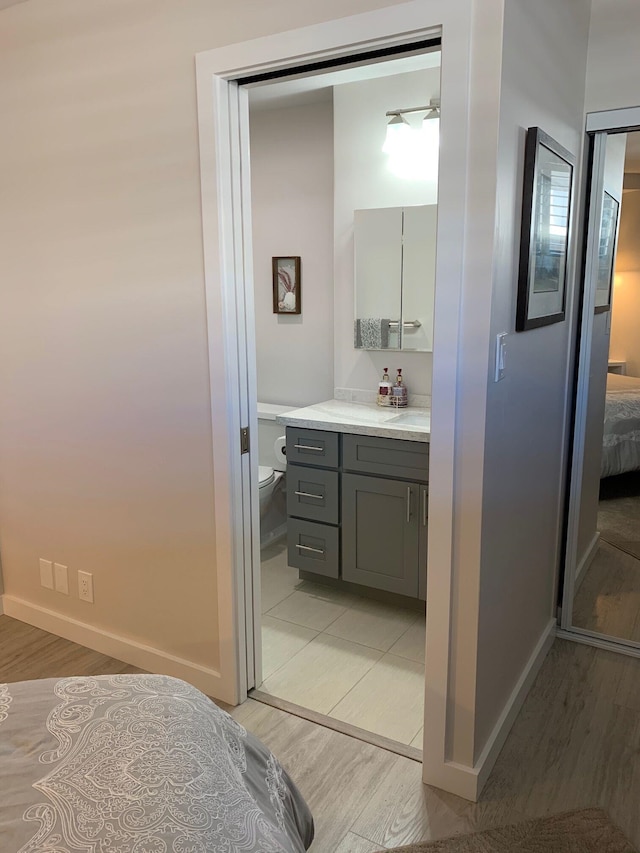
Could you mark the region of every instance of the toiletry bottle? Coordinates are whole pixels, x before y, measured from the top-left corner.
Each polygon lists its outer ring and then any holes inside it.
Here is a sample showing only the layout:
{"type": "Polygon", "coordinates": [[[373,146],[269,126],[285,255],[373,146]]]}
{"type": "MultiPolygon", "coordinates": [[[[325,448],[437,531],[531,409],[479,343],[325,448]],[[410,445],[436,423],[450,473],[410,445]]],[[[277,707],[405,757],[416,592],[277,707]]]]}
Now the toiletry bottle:
{"type": "Polygon", "coordinates": [[[377,402],[381,406],[391,406],[391,401],[392,386],[387,368],[384,368],[382,379],[379,384],[377,402]]]}
{"type": "Polygon", "coordinates": [[[401,369],[398,369],[396,381],[392,388],[391,404],[396,407],[408,407],[408,393],[403,381],[401,369]]]}

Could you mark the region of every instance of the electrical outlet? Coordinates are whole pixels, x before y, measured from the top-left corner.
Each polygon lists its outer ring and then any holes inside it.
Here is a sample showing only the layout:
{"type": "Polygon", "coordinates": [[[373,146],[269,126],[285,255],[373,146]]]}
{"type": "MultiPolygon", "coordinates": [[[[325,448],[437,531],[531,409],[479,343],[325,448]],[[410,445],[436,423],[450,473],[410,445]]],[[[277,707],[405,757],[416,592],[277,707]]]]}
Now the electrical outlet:
{"type": "Polygon", "coordinates": [[[67,595],[69,594],[68,581],[68,569],[65,565],[54,563],[54,570],[55,590],[60,593],[67,595]]]}
{"type": "Polygon", "coordinates": [[[91,573],[82,571],[78,571],[78,595],[79,599],[92,603],[94,602],[93,591],[93,577],[91,573]]]}
{"type": "Polygon", "coordinates": [[[48,560],[40,558],[39,562],[40,578],[40,582],[42,587],[53,590],[54,589],[53,568],[52,562],[48,560]]]}

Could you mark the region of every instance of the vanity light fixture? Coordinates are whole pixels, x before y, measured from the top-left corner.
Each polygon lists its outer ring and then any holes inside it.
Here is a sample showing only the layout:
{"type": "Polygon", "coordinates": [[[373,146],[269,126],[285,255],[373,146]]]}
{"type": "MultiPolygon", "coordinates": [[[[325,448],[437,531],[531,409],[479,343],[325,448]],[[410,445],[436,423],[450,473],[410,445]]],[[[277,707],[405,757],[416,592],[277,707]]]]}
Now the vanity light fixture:
{"type": "Polygon", "coordinates": [[[428,105],[387,111],[386,115],[390,118],[382,151],[389,156],[389,168],[398,177],[416,180],[433,180],[437,178],[439,135],[440,98],[432,98],[428,105]],[[424,114],[420,120],[420,113],[424,114]]]}
{"type": "Polygon", "coordinates": [[[406,134],[411,133],[411,126],[403,116],[400,110],[386,113],[392,117],[387,126],[386,138],[382,148],[383,152],[391,156],[396,154],[397,151],[403,147],[403,140],[406,134]]]}

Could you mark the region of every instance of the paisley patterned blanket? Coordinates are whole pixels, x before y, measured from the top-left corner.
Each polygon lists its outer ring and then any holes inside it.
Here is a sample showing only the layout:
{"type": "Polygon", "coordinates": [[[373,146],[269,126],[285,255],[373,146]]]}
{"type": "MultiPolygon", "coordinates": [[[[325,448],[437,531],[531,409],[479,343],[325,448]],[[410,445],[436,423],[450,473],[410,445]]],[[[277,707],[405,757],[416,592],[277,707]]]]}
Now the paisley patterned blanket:
{"type": "Polygon", "coordinates": [[[640,469],[640,378],[614,374],[608,374],[605,408],[601,477],[606,477],[640,469]]]}
{"type": "Polygon", "coordinates": [[[113,675],[46,680],[0,685],[0,849],[5,853],[232,853],[298,853],[308,848],[314,835],[310,811],[293,783],[268,749],[197,689],[177,679],[153,675],[113,675]]]}

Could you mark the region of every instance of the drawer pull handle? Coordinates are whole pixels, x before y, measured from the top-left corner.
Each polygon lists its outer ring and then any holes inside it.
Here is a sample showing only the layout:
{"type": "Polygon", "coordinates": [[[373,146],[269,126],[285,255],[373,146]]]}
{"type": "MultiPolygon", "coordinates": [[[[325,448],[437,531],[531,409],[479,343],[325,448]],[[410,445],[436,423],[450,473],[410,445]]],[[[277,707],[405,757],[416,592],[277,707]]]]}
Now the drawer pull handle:
{"type": "Polygon", "coordinates": [[[320,495],[299,491],[294,491],[295,495],[297,496],[316,499],[320,500],[324,500],[324,495],[320,495]]]}
{"type": "Polygon", "coordinates": [[[427,489],[423,489],[422,494],[422,521],[423,527],[427,527],[427,496],[428,494],[427,489]]]}
{"type": "Polygon", "coordinates": [[[312,451],[320,452],[324,452],[324,447],[312,446],[305,445],[301,444],[296,444],[293,446],[297,449],[312,451]]]}
{"type": "Polygon", "coordinates": [[[411,517],[411,486],[407,486],[407,515],[406,519],[407,523],[410,523],[411,517]]]}
{"type": "Polygon", "coordinates": [[[297,544],[295,548],[306,551],[320,554],[324,555],[325,551],[324,550],[300,544],[297,544]]]}

